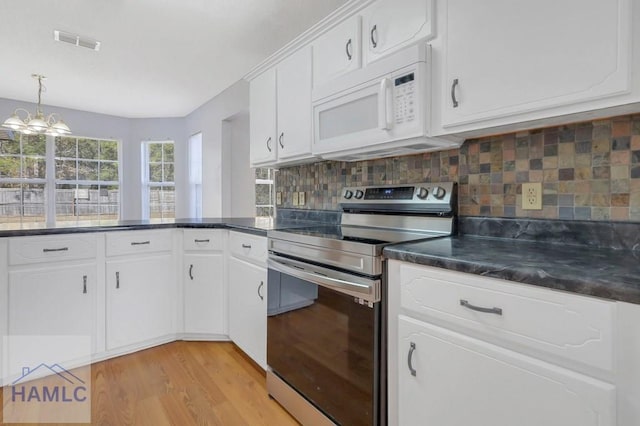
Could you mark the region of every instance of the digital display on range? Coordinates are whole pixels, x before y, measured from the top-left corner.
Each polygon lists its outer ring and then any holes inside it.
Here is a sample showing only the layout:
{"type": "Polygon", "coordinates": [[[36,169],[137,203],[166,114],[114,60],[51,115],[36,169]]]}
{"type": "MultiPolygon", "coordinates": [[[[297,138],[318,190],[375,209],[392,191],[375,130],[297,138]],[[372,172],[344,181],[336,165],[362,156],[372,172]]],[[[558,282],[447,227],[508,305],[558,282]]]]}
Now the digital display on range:
{"type": "Polygon", "coordinates": [[[409,82],[414,81],[414,73],[411,73],[397,78],[396,77],[394,85],[396,86],[400,86],[401,85],[409,82]]]}
{"type": "Polygon", "coordinates": [[[416,187],[411,186],[405,186],[401,187],[375,188],[367,188],[365,193],[364,200],[412,200],[415,188],[416,187]]]}

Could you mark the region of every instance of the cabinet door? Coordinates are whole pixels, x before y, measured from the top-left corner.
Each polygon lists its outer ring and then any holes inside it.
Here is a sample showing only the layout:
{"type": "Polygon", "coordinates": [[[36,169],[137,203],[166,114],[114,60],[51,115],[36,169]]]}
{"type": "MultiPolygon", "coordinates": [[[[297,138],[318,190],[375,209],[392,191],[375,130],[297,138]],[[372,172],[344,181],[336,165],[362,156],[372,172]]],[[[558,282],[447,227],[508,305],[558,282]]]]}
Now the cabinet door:
{"type": "Polygon", "coordinates": [[[475,1],[471,0],[451,0],[441,3],[446,13],[446,42],[442,49],[444,57],[442,117],[443,127],[469,123],[601,98],[628,90],[630,82],[629,65],[631,31],[625,21],[631,14],[628,0],[601,1],[597,0],[581,0],[521,2],[502,0],[475,1]]]}
{"type": "Polygon", "coordinates": [[[229,334],[234,343],[239,347],[258,364],[266,369],[266,349],[267,303],[266,299],[267,291],[267,269],[249,264],[231,257],[228,262],[229,268],[229,334]]]}
{"type": "Polygon", "coordinates": [[[277,127],[278,133],[277,142],[278,160],[297,158],[311,155],[311,90],[312,80],[311,57],[311,47],[304,47],[283,60],[277,67],[277,127]]]}
{"type": "Polygon", "coordinates": [[[433,0],[404,0],[400,3],[396,0],[379,0],[363,11],[363,48],[365,65],[422,39],[428,39],[433,37],[433,0]]]}
{"type": "Polygon", "coordinates": [[[350,18],[333,28],[313,42],[312,48],[313,50],[313,86],[315,87],[328,82],[342,75],[361,67],[361,20],[360,16],[355,16],[350,18]]]}
{"type": "Polygon", "coordinates": [[[163,255],[144,258],[131,258],[126,260],[108,261],[106,265],[107,305],[106,333],[108,350],[120,347],[139,343],[174,333],[175,299],[173,294],[174,280],[173,255],[163,255]]]}
{"type": "MultiPolygon", "coordinates": [[[[65,335],[92,336],[92,353],[96,351],[96,333],[97,315],[96,311],[97,295],[97,269],[95,264],[39,268],[9,272],[9,318],[8,331],[10,335],[65,335]]],[[[76,348],[69,348],[70,352],[64,356],[67,361],[89,355],[85,353],[73,353],[76,348]]]]}
{"type": "Polygon", "coordinates": [[[423,424],[445,426],[483,425],[504,426],[564,426],[569,425],[592,426],[612,426],[616,425],[615,408],[615,386],[448,330],[418,321],[401,315],[399,321],[398,367],[399,371],[399,424],[406,425],[423,424]],[[411,367],[415,372],[415,376],[411,374],[411,367]]]}
{"type": "Polygon", "coordinates": [[[225,334],[225,305],[223,283],[223,271],[224,265],[222,253],[209,254],[189,254],[184,256],[184,272],[183,276],[184,290],[184,332],[189,333],[225,334]]]}
{"type": "Polygon", "coordinates": [[[276,72],[273,67],[257,77],[250,82],[250,162],[252,167],[275,163],[277,154],[276,139],[276,72]]]}

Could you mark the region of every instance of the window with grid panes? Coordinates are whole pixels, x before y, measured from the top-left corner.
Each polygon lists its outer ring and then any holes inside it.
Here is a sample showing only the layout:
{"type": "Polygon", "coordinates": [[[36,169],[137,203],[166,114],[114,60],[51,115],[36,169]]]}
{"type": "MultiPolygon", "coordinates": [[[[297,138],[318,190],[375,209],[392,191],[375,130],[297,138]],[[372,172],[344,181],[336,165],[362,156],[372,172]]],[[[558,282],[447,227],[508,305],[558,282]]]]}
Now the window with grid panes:
{"type": "Polygon", "coordinates": [[[46,184],[46,163],[47,152],[45,135],[29,135],[2,131],[0,138],[0,223],[46,222],[46,184]]]}
{"type": "Polygon", "coordinates": [[[56,221],[105,220],[117,220],[120,215],[120,190],[118,142],[113,140],[104,140],[73,137],[55,137],[55,207],[56,221]]]}
{"type": "Polygon", "coordinates": [[[275,171],[274,169],[266,168],[256,168],[256,179],[255,183],[256,203],[256,217],[274,217],[275,213],[274,175],[275,171]]]}
{"type": "Polygon", "coordinates": [[[158,142],[150,141],[143,143],[143,217],[150,219],[160,219],[175,218],[175,193],[174,170],[174,141],[160,141],[158,142]]]}

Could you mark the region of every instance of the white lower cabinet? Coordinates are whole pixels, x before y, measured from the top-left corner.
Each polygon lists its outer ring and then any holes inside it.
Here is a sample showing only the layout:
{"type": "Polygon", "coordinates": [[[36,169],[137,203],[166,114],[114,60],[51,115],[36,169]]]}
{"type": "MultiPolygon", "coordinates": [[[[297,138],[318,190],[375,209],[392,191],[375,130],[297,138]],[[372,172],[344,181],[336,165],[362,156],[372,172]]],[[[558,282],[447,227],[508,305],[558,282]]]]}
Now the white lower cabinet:
{"type": "MultiPolygon", "coordinates": [[[[25,269],[13,270],[9,272],[8,297],[8,334],[12,336],[30,335],[57,336],[63,335],[91,337],[91,353],[95,353],[97,346],[97,307],[98,293],[97,268],[95,263],[84,263],[82,264],[58,266],[46,265],[35,265],[25,269]]],[[[59,361],[71,361],[87,357],[86,347],[70,345],[64,348],[57,348],[59,361]]],[[[47,347],[42,347],[43,359],[47,359],[47,347]]]]}
{"type": "Polygon", "coordinates": [[[174,259],[172,254],[165,254],[146,257],[136,257],[106,261],[106,342],[107,350],[111,350],[161,338],[175,333],[175,280],[173,263],[174,259]]]}
{"type": "Polygon", "coordinates": [[[229,333],[231,340],[258,364],[266,369],[266,363],[267,293],[267,271],[265,267],[254,265],[230,256],[228,260],[229,280],[229,333]]]}
{"type": "Polygon", "coordinates": [[[220,229],[185,229],[183,235],[183,256],[181,281],[183,300],[183,329],[184,337],[188,339],[225,339],[228,333],[227,326],[226,280],[225,251],[228,231],[220,229]]]}
{"type": "Polygon", "coordinates": [[[389,425],[416,425],[461,426],[470,424],[500,426],[637,426],[640,415],[640,336],[638,330],[640,306],[617,302],[498,279],[405,262],[390,260],[388,264],[388,389],[389,425]]]}
{"type": "Polygon", "coordinates": [[[210,334],[225,334],[225,306],[223,281],[224,261],[223,253],[213,253],[209,254],[184,254],[183,290],[184,298],[184,331],[187,335],[191,333],[210,334]]]}
{"type": "Polygon", "coordinates": [[[615,426],[616,390],[615,386],[483,341],[401,315],[398,322],[399,362],[399,425],[412,425],[462,426],[466,425],[519,426],[615,426]]]}

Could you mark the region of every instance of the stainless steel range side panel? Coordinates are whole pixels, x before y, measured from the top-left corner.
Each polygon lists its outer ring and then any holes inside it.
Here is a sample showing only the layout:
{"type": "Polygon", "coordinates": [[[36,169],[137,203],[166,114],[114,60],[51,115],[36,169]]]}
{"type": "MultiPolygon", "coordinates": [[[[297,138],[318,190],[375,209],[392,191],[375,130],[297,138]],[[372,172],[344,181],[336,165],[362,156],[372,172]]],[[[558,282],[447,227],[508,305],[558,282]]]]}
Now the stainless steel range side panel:
{"type": "MultiPolygon", "coordinates": [[[[269,251],[290,256],[297,258],[343,269],[370,276],[376,276],[382,274],[382,261],[381,257],[374,254],[369,255],[343,251],[338,244],[328,248],[294,241],[291,241],[295,239],[302,238],[306,241],[310,241],[314,237],[304,236],[297,236],[289,233],[284,235],[284,239],[280,239],[275,237],[276,232],[269,234],[268,243],[269,251]]],[[[375,246],[367,245],[361,245],[368,248],[370,252],[375,252],[375,246]]],[[[335,243],[340,243],[340,241],[335,241],[335,243]]]]}

